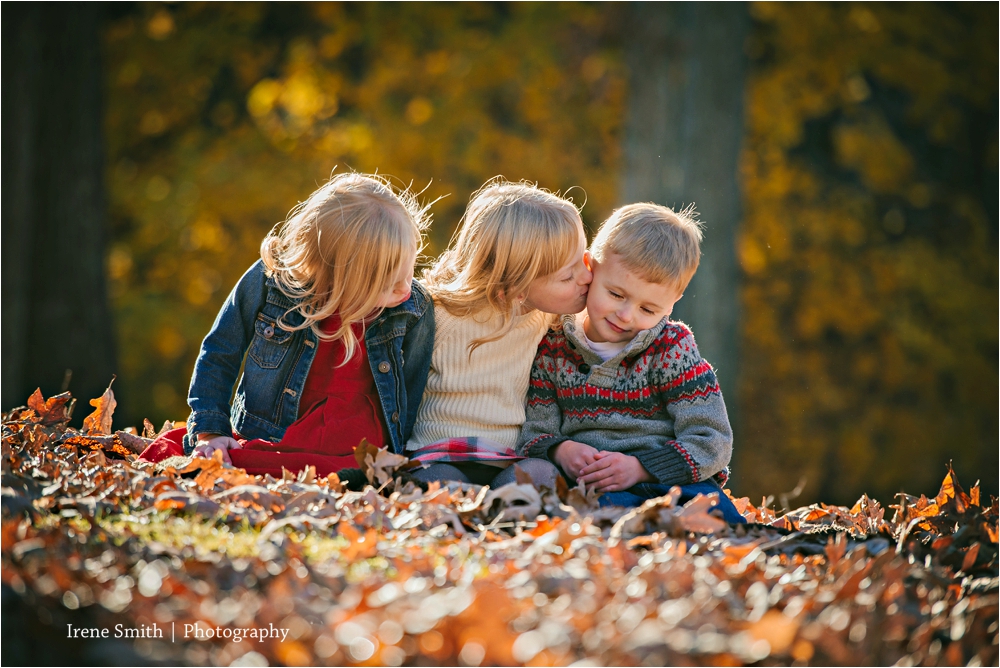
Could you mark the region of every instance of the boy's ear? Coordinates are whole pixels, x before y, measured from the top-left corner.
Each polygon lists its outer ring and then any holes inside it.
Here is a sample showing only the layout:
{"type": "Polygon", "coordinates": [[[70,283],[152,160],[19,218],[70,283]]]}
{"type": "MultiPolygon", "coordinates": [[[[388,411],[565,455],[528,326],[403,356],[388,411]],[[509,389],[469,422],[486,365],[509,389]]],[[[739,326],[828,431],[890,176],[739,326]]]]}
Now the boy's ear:
{"type": "Polygon", "coordinates": [[[593,272],[592,260],[592,256],[589,250],[585,250],[583,257],[583,261],[587,270],[593,272]]]}

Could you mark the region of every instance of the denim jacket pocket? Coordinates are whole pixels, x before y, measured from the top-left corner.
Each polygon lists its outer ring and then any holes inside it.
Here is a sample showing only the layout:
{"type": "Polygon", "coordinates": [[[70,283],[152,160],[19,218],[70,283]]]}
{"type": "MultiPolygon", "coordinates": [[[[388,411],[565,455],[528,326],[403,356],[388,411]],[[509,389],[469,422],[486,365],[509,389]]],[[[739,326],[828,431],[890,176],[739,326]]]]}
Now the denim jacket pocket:
{"type": "Polygon", "coordinates": [[[290,348],[290,343],[293,333],[280,328],[274,321],[259,313],[255,325],[255,334],[248,353],[249,357],[262,369],[274,369],[278,368],[290,348]]]}

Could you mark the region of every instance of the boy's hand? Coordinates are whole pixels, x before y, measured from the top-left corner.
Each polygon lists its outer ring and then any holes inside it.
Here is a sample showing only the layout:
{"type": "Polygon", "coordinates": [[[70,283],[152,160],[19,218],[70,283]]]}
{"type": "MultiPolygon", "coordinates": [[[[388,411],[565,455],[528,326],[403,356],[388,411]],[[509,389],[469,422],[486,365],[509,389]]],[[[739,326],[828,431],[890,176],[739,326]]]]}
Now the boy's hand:
{"type": "Polygon", "coordinates": [[[556,462],[566,474],[575,479],[579,478],[583,469],[596,461],[600,451],[588,445],[570,440],[566,440],[550,451],[550,458],[556,462]]]}
{"type": "Polygon", "coordinates": [[[233,464],[227,450],[243,449],[238,441],[229,436],[210,434],[198,434],[197,444],[192,453],[193,455],[208,458],[212,458],[214,452],[218,450],[222,452],[223,461],[229,464],[233,464]]]}
{"type": "Polygon", "coordinates": [[[600,492],[613,492],[626,490],[640,482],[648,482],[654,480],[653,476],[644,468],[637,458],[618,452],[598,451],[595,457],[595,461],[589,464],[581,470],[578,480],[583,482],[600,492]]]}

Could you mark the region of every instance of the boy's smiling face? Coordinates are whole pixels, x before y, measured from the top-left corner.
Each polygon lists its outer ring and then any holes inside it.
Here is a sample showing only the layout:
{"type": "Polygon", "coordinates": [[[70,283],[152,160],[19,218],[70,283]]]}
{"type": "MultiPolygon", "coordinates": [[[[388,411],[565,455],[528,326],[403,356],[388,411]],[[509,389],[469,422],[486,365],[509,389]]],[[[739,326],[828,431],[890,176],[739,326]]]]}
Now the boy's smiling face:
{"type": "Polygon", "coordinates": [[[587,298],[587,316],[584,322],[584,330],[587,337],[593,342],[619,342],[631,340],[638,332],[654,327],[661,319],[670,315],[674,306],[683,294],[683,289],[671,285],[648,282],[627,268],[617,253],[608,253],[600,263],[593,257],[589,258],[593,274],[593,279],[587,298]]]}

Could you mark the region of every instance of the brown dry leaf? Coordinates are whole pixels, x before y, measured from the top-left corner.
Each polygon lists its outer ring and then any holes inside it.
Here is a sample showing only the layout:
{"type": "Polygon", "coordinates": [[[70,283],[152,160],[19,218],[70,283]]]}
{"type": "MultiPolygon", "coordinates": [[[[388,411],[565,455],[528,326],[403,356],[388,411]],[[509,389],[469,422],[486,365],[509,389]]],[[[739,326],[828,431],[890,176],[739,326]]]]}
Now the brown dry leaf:
{"type": "Polygon", "coordinates": [[[961,487],[957,482],[954,471],[949,463],[947,473],[944,479],[936,500],[938,506],[944,506],[949,499],[954,499],[960,512],[964,512],[964,506],[969,505],[970,500],[961,487]]]}
{"type": "Polygon", "coordinates": [[[708,512],[717,505],[718,501],[715,494],[703,495],[699,494],[675,512],[675,518],[680,527],[687,531],[705,534],[714,533],[728,526],[726,522],[708,512]]]}
{"type": "Polygon", "coordinates": [[[184,426],[185,422],[181,421],[177,421],[165,420],[159,431],[154,435],[154,438],[159,436],[168,431],[184,426]]]}
{"type": "Polygon", "coordinates": [[[130,453],[138,455],[144,451],[153,440],[146,438],[134,434],[123,431],[116,431],[114,435],[116,442],[130,453]]]}
{"type": "Polygon", "coordinates": [[[39,387],[33,393],[26,403],[41,419],[43,425],[52,425],[65,423],[70,420],[74,403],[71,394],[67,392],[56,395],[45,401],[39,387]]]}
{"type": "Polygon", "coordinates": [[[376,450],[374,458],[370,453],[366,455],[364,468],[366,475],[371,482],[380,487],[391,481],[395,472],[410,461],[407,457],[393,453],[385,448],[376,450]]]}
{"type": "Polygon", "coordinates": [[[184,510],[210,517],[215,515],[221,510],[221,506],[214,501],[189,492],[175,491],[166,492],[157,497],[153,507],[159,510],[184,510]]]}
{"type": "Polygon", "coordinates": [[[748,497],[741,497],[739,498],[733,497],[728,489],[723,489],[724,493],[729,497],[739,513],[750,521],[749,517],[754,517],[756,513],[748,497]]]}
{"type": "MultiPolygon", "coordinates": [[[[600,507],[599,500],[600,494],[593,488],[588,489],[585,483],[581,483],[577,486],[567,491],[563,497],[565,504],[582,513],[595,510],[600,507]]],[[[559,486],[557,480],[557,487],[559,486]]]]}
{"type": "Polygon", "coordinates": [[[112,431],[112,416],[117,404],[111,386],[116,378],[112,377],[108,387],[101,397],[90,400],[89,404],[95,408],[94,412],[84,418],[83,425],[85,433],[93,435],[110,435],[112,431]]]}
{"type": "Polygon", "coordinates": [[[482,503],[484,508],[490,509],[495,502],[499,502],[503,520],[518,520],[523,521],[534,519],[541,510],[541,496],[537,489],[531,484],[511,484],[489,491],[482,503]]]}
{"type": "Polygon", "coordinates": [[[358,466],[361,469],[367,474],[370,482],[374,480],[373,474],[368,476],[369,472],[366,468],[366,460],[370,457],[373,462],[379,449],[363,438],[359,444],[354,449],[354,456],[358,466]]]}
{"type": "Polygon", "coordinates": [[[768,610],[761,619],[749,625],[746,630],[754,639],[766,641],[770,647],[771,654],[785,654],[792,645],[796,637],[799,627],[799,621],[776,610],[768,610]]]}
{"type": "Polygon", "coordinates": [[[966,552],[962,563],[961,570],[967,573],[971,571],[975,565],[980,551],[980,544],[976,543],[966,552]]]}
{"type": "Polygon", "coordinates": [[[835,537],[830,537],[825,548],[825,552],[828,562],[831,567],[836,565],[843,557],[847,548],[847,540],[843,533],[838,532],[835,537]]]}

